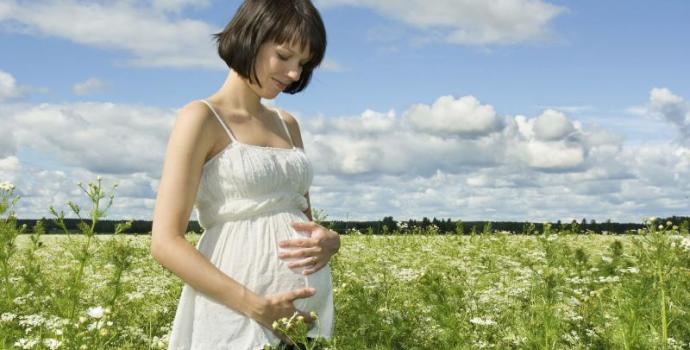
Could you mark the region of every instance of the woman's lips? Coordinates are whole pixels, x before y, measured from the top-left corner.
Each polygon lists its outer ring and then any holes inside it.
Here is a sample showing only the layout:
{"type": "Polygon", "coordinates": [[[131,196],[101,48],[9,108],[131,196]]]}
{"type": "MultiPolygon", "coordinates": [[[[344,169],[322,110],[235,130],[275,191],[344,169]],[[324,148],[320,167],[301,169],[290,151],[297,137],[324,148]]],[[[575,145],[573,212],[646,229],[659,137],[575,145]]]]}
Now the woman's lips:
{"type": "Polygon", "coordinates": [[[279,90],[283,90],[288,87],[288,85],[283,83],[276,79],[272,79],[276,82],[276,85],[281,89],[279,90]]]}

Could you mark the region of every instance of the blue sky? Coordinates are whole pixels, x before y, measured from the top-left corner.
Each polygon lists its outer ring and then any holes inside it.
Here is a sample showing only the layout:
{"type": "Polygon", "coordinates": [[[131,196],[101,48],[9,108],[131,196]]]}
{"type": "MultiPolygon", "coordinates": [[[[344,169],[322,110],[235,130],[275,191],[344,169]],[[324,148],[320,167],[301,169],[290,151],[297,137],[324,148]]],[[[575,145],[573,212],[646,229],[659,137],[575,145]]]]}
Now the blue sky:
{"type": "MultiPolygon", "coordinates": [[[[315,2],[327,25],[329,44],[325,62],[304,94],[280,96],[272,102],[296,115],[304,132],[305,148],[316,167],[311,203],[334,218],[369,219],[433,216],[467,220],[565,220],[576,218],[640,222],[642,216],[689,215],[690,150],[686,140],[690,132],[689,48],[683,36],[690,31],[690,4],[685,1],[631,2],[513,0],[500,2],[465,0],[418,1],[328,0],[315,2]]],[[[227,72],[214,50],[210,35],[223,27],[239,5],[238,1],[149,0],[145,1],[8,1],[0,4],[0,118],[0,180],[11,180],[24,197],[17,211],[21,217],[48,216],[48,206],[80,199],[74,183],[102,175],[106,181],[121,184],[112,217],[150,218],[167,137],[177,109],[189,101],[210,95],[224,81],[227,72]],[[83,129],[76,137],[73,128],[83,129]]]]}

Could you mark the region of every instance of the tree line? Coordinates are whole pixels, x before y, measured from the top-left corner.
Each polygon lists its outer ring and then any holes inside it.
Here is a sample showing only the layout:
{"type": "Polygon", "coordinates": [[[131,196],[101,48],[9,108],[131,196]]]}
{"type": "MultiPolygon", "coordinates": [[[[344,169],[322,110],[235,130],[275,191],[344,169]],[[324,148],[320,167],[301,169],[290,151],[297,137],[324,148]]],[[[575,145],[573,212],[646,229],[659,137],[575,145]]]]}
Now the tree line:
{"type": "MultiPolygon", "coordinates": [[[[544,223],[508,221],[495,222],[491,221],[467,221],[424,217],[420,220],[411,219],[404,221],[397,221],[391,216],[387,216],[380,220],[374,221],[348,221],[334,220],[317,222],[341,234],[357,233],[380,235],[397,233],[404,234],[436,233],[441,234],[478,234],[504,231],[514,234],[537,234],[544,231],[544,223]]],[[[634,234],[646,225],[642,223],[616,223],[609,220],[599,223],[594,220],[587,221],[584,217],[581,221],[574,220],[567,223],[559,221],[550,224],[553,231],[566,232],[578,234],[590,233],[609,234],[634,234]]],[[[42,219],[18,219],[18,225],[26,225],[29,233],[39,220],[43,221],[47,233],[56,234],[65,234],[64,230],[57,226],[54,220],[42,219]]],[[[668,221],[682,233],[687,233],[690,226],[690,217],[684,216],[674,216],[665,218],[658,218],[655,223],[665,225],[668,221]]],[[[132,226],[123,233],[130,234],[151,234],[152,221],[142,220],[132,220],[132,226]]],[[[95,231],[102,234],[112,234],[117,224],[123,220],[100,220],[96,223],[95,231]]],[[[69,233],[77,233],[80,219],[65,218],[64,223],[69,233]]],[[[197,221],[190,221],[187,227],[187,232],[203,233],[203,230],[197,221]]],[[[90,220],[83,220],[89,225],[90,220]]]]}

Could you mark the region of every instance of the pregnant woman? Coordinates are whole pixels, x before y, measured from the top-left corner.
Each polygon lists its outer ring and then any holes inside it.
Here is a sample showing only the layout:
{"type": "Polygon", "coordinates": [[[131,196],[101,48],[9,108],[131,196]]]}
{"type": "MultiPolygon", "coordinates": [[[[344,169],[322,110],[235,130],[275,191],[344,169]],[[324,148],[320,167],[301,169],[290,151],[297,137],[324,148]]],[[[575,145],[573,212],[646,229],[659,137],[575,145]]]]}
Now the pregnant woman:
{"type": "Polygon", "coordinates": [[[220,56],[230,68],[227,79],[217,92],[205,99],[191,102],[180,110],[169,139],[154,212],[151,251],[154,259],[185,281],[171,331],[169,349],[262,349],[266,344],[288,346],[287,340],[272,330],[272,322],[299,312],[312,327],[307,334],[310,338],[332,336],[334,312],[331,275],[327,260],[339,250],[340,240],[336,233],[312,222],[308,191],[313,178],[313,168],[304,150],[299,127],[295,118],[285,111],[264,106],[261,99],[273,99],[281,92],[293,94],[306,88],[313,72],[323,58],[326,45],[325,29],[319,13],[309,0],[246,0],[223,31],[215,35],[220,56]],[[193,206],[204,232],[195,249],[183,238],[193,206]],[[309,315],[310,310],[318,313],[318,325],[309,315]]]}

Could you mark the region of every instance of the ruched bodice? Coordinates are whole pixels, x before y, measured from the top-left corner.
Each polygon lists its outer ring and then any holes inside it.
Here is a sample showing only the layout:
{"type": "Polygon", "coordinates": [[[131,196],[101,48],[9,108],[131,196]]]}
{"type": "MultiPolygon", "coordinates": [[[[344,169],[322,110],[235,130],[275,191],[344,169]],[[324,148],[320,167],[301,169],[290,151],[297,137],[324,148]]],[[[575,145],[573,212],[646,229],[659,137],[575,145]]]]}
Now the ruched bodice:
{"type": "MultiPolygon", "coordinates": [[[[228,134],[232,142],[204,164],[194,206],[204,232],[196,247],[219,270],[259,295],[263,296],[310,287],[316,289],[316,294],[308,298],[296,299],[293,303],[296,309],[307,312],[316,311],[319,317],[318,326],[307,332],[309,337],[331,337],[334,324],[334,310],[331,271],[328,265],[308,276],[302,274],[303,268],[290,268],[287,261],[277,258],[281,250],[278,242],[289,239],[308,237],[310,233],[297,231],[289,224],[296,222],[306,222],[309,218],[302,212],[308,208],[306,196],[313,178],[312,165],[303,150],[297,147],[285,148],[256,146],[239,142],[208,102],[204,101],[228,134]]],[[[184,284],[171,332],[168,350],[263,349],[266,344],[277,345],[280,341],[271,331],[254,320],[193,289],[190,285],[184,284]]],[[[289,139],[290,134],[281,116],[281,121],[289,139]]]]}
{"type": "Polygon", "coordinates": [[[257,215],[278,211],[294,209],[300,211],[306,210],[308,205],[305,195],[310,187],[313,177],[313,172],[311,164],[305,153],[298,147],[289,148],[263,147],[233,142],[207,162],[204,166],[195,204],[200,225],[205,228],[230,220],[245,219],[257,215]]]}

